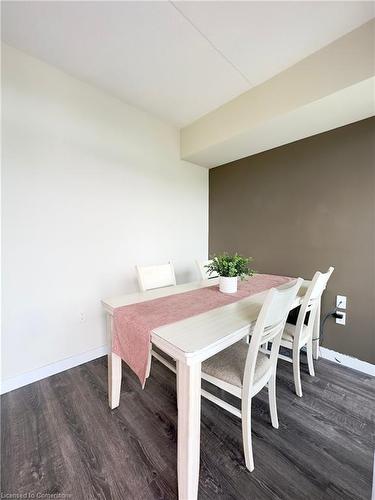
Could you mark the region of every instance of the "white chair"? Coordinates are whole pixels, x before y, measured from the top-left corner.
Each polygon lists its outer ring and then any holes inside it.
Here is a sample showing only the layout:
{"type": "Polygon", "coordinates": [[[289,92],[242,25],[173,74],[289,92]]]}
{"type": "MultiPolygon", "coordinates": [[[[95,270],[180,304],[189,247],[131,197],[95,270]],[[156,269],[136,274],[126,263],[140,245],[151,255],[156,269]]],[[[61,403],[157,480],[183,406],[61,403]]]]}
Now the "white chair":
{"type": "MultiPolygon", "coordinates": [[[[176,281],[174,269],[172,262],[171,261],[167,264],[150,266],[136,266],[139,286],[141,291],[145,291],[165,287],[176,285],[176,281]]],[[[149,377],[151,368],[151,360],[153,356],[166,366],[171,369],[171,365],[165,358],[155,351],[150,349],[146,379],[149,377]]]]}
{"type": "Polygon", "coordinates": [[[292,350],[292,358],[283,355],[279,355],[280,358],[293,363],[293,370],[295,389],[297,395],[302,397],[302,390],[300,372],[300,351],[302,347],[306,346],[308,367],[311,377],[315,375],[313,363],[313,340],[314,322],[320,320],[317,316],[321,297],[334,268],[330,267],[326,273],[316,272],[307,290],[300,308],[296,324],[286,323],[280,345],[292,350]],[[309,312],[309,318],[305,318],[309,312]]]}
{"type": "Polygon", "coordinates": [[[174,269],[172,262],[170,262],[167,264],[151,266],[136,266],[137,273],[139,285],[141,291],[145,291],[153,289],[176,285],[176,281],[174,269]]]}
{"type": "Polygon", "coordinates": [[[211,260],[202,261],[196,260],[196,263],[202,280],[210,279],[211,278],[215,278],[219,276],[217,273],[212,273],[211,275],[209,274],[207,269],[208,268],[204,267],[208,265],[213,261],[211,260]]]}
{"type": "Polygon", "coordinates": [[[212,357],[202,363],[202,378],[241,399],[241,411],[217,397],[202,389],[202,395],[242,419],[243,444],[246,466],[251,472],[254,468],[251,432],[251,405],[252,399],[264,386],[268,385],[269,402],[272,426],[278,429],[278,421],[276,401],[276,368],[281,337],[289,311],[303,281],[301,278],[292,283],[277,289],[273,288],[267,294],[254,328],[249,344],[242,340],[212,357]],[[272,348],[269,355],[260,352],[260,345],[272,340],[272,348]]]}

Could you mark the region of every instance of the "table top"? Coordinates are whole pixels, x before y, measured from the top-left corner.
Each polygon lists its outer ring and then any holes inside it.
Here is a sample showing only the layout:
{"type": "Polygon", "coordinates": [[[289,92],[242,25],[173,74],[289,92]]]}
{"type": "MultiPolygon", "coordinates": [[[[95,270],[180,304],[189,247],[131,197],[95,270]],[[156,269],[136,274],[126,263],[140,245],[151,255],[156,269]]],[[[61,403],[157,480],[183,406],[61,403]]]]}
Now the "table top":
{"type": "Polygon", "coordinates": [[[104,308],[109,314],[113,314],[113,311],[117,308],[124,306],[143,302],[159,298],[190,291],[209,286],[218,284],[218,278],[215,278],[182,284],[150,290],[143,292],[136,292],[122,295],[103,300],[102,304],[104,308]]]}
{"type": "MultiPolygon", "coordinates": [[[[188,364],[206,359],[236,342],[245,336],[249,334],[257,318],[267,292],[264,291],[233,303],[203,313],[183,320],[154,329],[151,336],[152,342],[169,355],[188,364]]],[[[102,301],[103,307],[111,315],[116,308],[145,301],[198,289],[204,287],[217,285],[219,280],[215,279],[205,280],[142,292],[134,293],[108,299],[102,301]]],[[[293,305],[292,308],[296,307],[301,304],[303,297],[310,282],[305,280],[293,305]]]]}

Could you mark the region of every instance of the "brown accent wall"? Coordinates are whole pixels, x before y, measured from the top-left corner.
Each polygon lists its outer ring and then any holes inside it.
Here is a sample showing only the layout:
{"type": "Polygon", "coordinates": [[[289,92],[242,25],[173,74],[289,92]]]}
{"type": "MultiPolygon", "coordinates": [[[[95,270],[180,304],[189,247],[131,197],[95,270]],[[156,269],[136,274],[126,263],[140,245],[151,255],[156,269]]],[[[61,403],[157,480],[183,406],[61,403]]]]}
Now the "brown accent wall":
{"type": "Polygon", "coordinates": [[[339,293],[348,297],[346,326],[337,325],[331,317],[326,323],[324,346],[375,364],[375,117],[365,120],[218,167],[211,169],[209,179],[209,207],[210,218],[209,245],[211,254],[223,251],[237,252],[255,257],[254,267],[260,272],[311,278],[316,270],[326,271],[331,264],[335,269],[323,299],[323,314],[335,305],[335,296],[339,293]]]}

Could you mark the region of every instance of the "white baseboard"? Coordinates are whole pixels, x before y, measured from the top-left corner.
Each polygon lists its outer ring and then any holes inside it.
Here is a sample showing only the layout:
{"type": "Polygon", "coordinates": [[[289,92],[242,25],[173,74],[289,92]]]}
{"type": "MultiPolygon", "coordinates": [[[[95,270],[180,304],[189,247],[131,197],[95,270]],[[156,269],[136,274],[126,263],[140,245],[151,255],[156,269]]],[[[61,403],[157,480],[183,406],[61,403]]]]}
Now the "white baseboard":
{"type": "Polygon", "coordinates": [[[37,369],[2,381],[0,395],[50,376],[93,360],[108,354],[108,346],[105,345],[78,355],[70,357],[42,367],[37,369]]]}
{"type": "Polygon", "coordinates": [[[320,346],[320,356],[325,359],[329,360],[343,366],[351,368],[356,370],[370,375],[375,376],[375,365],[344,354],[339,353],[329,349],[320,346]]]}
{"type": "MultiPolygon", "coordinates": [[[[93,360],[108,354],[108,346],[102,346],[75,356],[70,357],[29,372],[2,381],[0,394],[6,393],[29,384],[50,376],[93,360]]],[[[334,351],[320,346],[320,356],[323,358],[344,366],[354,369],[367,374],[375,376],[375,365],[360,360],[334,351]]]]}

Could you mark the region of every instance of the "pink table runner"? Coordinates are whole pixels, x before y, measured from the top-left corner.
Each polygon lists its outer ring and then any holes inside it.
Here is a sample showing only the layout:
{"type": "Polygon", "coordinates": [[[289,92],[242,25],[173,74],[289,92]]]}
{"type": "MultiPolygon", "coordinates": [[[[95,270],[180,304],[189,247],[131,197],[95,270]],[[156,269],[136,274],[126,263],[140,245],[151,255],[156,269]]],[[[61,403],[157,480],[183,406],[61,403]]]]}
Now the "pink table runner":
{"type": "Polygon", "coordinates": [[[150,347],[151,331],[164,325],[173,323],[243,299],[271,288],[277,287],[294,279],[282,276],[258,274],[251,278],[238,283],[238,292],[230,295],[221,293],[217,284],[191,291],[125,306],[115,309],[113,317],[113,330],[112,351],[121,357],[137,375],[143,387],[146,379],[150,347]]]}

